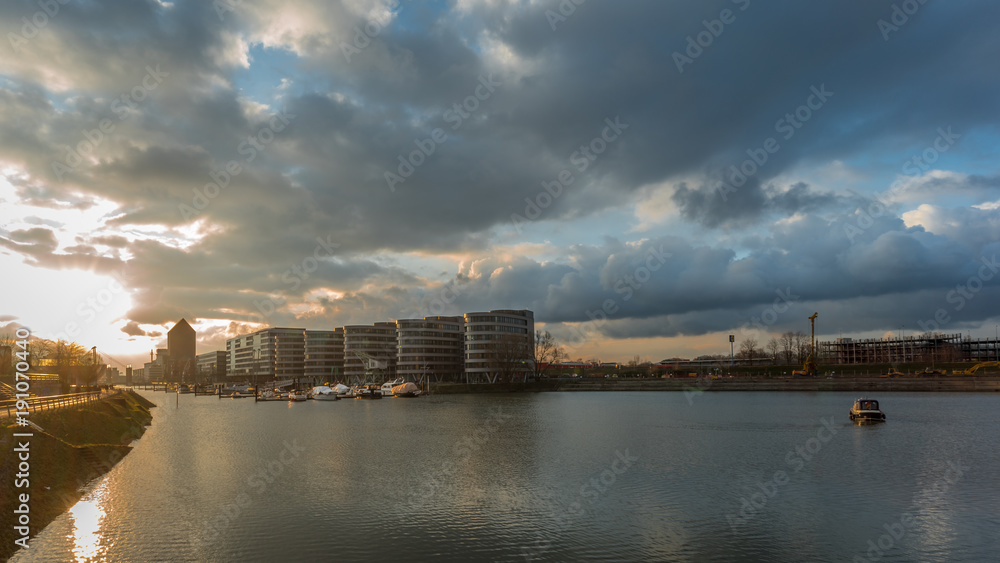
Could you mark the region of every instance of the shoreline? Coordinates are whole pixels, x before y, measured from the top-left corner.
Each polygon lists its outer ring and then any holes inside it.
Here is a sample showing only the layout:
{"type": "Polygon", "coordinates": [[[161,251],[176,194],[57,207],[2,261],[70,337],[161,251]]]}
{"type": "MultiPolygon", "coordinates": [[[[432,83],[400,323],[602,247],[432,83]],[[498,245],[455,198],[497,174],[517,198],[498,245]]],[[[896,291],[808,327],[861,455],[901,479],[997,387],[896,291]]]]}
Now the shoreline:
{"type": "Polygon", "coordinates": [[[605,391],[618,392],[627,391],[658,392],[740,392],[773,391],[836,392],[966,392],[985,393],[1000,392],[1000,376],[943,376],[886,378],[876,377],[797,378],[741,377],[725,377],[714,379],[707,377],[698,377],[655,379],[601,379],[576,381],[558,380],[524,383],[500,384],[438,384],[431,387],[431,394],[514,393],[519,392],[588,392],[605,391]]]}

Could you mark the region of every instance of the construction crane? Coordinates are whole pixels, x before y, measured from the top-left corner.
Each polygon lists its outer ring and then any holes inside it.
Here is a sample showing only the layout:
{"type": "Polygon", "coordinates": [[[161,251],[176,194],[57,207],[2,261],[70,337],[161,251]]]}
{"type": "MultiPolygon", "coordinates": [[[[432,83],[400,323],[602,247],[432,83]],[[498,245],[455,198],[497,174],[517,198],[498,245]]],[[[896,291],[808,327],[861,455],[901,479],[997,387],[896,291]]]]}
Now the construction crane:
{"type": "Polygon", "coordinates": [[[354,351],[355,356],[360,359],[365,369],[365,376],[362,384],[375,383],[375,376],[380,374],[380,370],[383,369],[385,362],[377,359],[366,353],[361,351],[354,351]],[[370,376],[372,380],[369,381],[370,376]]]}

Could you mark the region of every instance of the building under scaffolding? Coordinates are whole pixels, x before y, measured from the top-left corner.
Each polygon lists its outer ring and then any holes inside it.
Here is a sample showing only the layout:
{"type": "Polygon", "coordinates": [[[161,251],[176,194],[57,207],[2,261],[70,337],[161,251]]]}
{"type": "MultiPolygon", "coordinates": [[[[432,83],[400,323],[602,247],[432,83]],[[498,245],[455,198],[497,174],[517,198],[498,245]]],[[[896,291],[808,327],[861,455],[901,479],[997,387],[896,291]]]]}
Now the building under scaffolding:
{"type": "Polygon", "coordinates": [[[821,362],[832,364],[908,363],[923,362],[968,362],[1000,361],[1000,350],[997,339],[973,339],[964,337],[960,334],[927,333],[919,335],[885,339],[865,339],[839,338],[834,341],[820,342],[821,362]]]}

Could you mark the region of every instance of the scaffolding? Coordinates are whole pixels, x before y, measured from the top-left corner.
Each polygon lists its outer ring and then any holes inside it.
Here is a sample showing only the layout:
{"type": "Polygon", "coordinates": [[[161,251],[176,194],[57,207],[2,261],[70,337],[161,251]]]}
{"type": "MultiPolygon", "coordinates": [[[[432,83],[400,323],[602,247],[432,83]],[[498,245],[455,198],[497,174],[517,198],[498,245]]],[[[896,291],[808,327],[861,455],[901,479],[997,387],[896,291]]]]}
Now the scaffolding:
{"type": "Polygon", "coordinates": [[[819,344],[824,363],[833,364],[875,364],[929,362],[971,362],[1000,361],[1000,346],[997,338],[972,339],[961,334],[926,333],[926,334],[892,338],[870,339],[839,338],[833,341],[826,341],[819,344]]]}

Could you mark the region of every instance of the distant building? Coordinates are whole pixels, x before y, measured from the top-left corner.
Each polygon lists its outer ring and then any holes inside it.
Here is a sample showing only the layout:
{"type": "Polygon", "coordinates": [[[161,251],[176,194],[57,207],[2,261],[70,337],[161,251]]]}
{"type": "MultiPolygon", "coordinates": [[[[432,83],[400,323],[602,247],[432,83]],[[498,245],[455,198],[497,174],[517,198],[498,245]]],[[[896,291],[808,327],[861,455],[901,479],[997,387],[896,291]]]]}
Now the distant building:
{"type": "Polygon", "coordinates": [[[167,347],[168,355],[165,374],[169,381],[182,382],[193,382],[196,369],[196,332],[183,317],[167,332],[167,347]]]}
{"type": "Polygon", "coordinates": [[[225,380],[228,360],[227,352],[223,350],[204,353],[196,356],[196,372],[199,380],[207,382],[215,382],[225,380]]]}
{"type": "MultiPolygon", "coordinates": [[[[226,378],[246,381],[306,377],[317,383],[330,382],[356,383],[367,378],[384,381],[401,377],[414,382],[425,376],[435,381],[521,381],[533,372],[534,319],[531,310],[496,310],[458,316],[435,316],[375,323],[371,325],[351,325],[331,330],[309,330],[298,328],[270,328],[227,339],[225,353],[226,378]]],[[[198,366],[208,366],[211,361],[208,355],[198,356],[198,366]]],[[[564,366],[577,367],[571,361],[564,366]]]]}
{"type": "Polygon", "coordinates": [[[492,310],[494,311],[469,313],[465,314],[465,372],[467,380],[472,381],[486,380],[491,381],[506,379],[512,380],[523,379],[533,371],[533,357],[534,325],[533,312],[529,310],[492,310]]]}
{"type": "Polygon", "coordinates": [[[384,379],[393,379],[395,375],[398,341],[396,324],[392,322],[379,322],[372,325],[356,325],[344,327],[344,369],[345,377],[352,381],[356,378],[361,381],[366,375],[366,371],[379,372],[384,379]]]}
{"type": "Polygon", "coordinates": [[[228,361],[227,378],[243,380],[263,380],[296,378],[304,376],[305,354],[305,329],[295,328],[268,328],[249,334],[227,339],[226,350],[228,361]]]}
{"type": "Polygon", "coordinates": [[[154,383],[160,383],[165,381],[168,354],[167,349],[156,349],[156,358],[151,358],[151,362],[145,363],[143,371],[147,382],[154,383]]]}
{"type": "Polygon", "coordinates": [[[304,344],[305,359],[304,364],[304,375],[320,383],[342,381],[344,374],[344,328],[338,328],[334,330],[306,330],[304,344]]]}
{"type": "Polygon", "coordinates": [[[396,375],[408,381],[418,381],[425,375],[437,381],[459,381],[464,374],[464,318],[456,316],[435,316],[422,319],[402,319],[396,321],[398,346],[397,355],[396,375]]]}
{"type": "Polygon", "coordinates": [[[961,334],[925,333],[901,338],[860,339],[840,338],[833,341],[818,342],[820,361],[824,363],[839,364],[937,362],[971,362],[1000,361],[1000,342],[996,339],[982,338],[976,339],[966,338],[961,334]]]}

